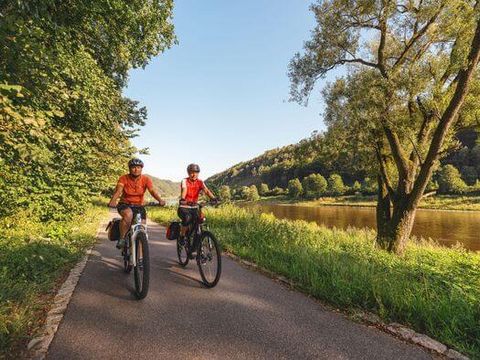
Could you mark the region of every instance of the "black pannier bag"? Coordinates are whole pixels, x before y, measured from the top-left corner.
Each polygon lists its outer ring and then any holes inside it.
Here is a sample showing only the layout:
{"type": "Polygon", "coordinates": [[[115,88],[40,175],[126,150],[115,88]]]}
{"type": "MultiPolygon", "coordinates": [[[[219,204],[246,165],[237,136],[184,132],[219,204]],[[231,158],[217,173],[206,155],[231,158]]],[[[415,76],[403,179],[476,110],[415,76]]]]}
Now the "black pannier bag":
{"type": "Polygon", "coordinates": [[[179,238],[180,232],[180,222],[176,221],[172,221],[174,222],[171,222],[167,229],[166,236],[168,240],[176,240],[179,238]]]}
{"type": "Polygon", "coordinates": [[[121,219],[119,218],[115,218],[111,220],[107,226],[106,230],[108,231],[108,239],[111,241],[118,241],[120,238],[120,223],[121,219]]]}

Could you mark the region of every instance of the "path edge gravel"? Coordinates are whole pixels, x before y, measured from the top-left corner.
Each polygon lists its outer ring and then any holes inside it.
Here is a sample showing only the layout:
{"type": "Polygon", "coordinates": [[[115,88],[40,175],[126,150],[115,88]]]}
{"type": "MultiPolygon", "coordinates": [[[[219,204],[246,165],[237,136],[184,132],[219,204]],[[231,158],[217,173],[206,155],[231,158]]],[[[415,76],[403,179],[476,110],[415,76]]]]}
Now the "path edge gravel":
{"type": "Polygon", "coordinates": [[[100,223],[95,236],[96,241],[86,252],[82,258],[70,271],[68,276],[55,295],[52,305],[48,313],[42,330],[39,335],[31,340],[27,345],[27,354],[25,358],[35,360],[45,360],[50,345],[64,316],[66,310],[77,285],[81,275],[86,265],[93,248],[99,239],[99,235],[103,230],[105,226],[105,220],[103,219],[100,223]]]}
{"type": "MultiPolygon", "coordinates": [[[[406,342],[415,344],[429,351],[442,356],[448,359],[457,360],[470,360],[469,357],[435,340],[424,334],[419,333],[401,324],[395,323],[384,323],[378,315],[371,313],[362,311],[349,316],[350,319],[374,326],[385,332],[389,333],[406,342]]],[[[223,251],[224,254],[234,261],[247,267],[260,272],[290,288],[300,291],[310,297],[315,298],[306,293],[294,282],[281,275],[275,273],[252,262],[245,260],[238,256],[228,251],[223,251]]],[[[332,307],[321,303],[328,308],[332,307]]]]}

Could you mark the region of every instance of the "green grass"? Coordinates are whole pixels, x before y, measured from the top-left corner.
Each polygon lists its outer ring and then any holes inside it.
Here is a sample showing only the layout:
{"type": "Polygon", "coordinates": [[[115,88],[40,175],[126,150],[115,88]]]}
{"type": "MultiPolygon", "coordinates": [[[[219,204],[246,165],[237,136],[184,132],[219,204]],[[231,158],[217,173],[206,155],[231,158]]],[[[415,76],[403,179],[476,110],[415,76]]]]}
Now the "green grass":
{"type": "MultiPolygon", "coordinates": [[[[480,358],[480,254],[460,249],[449,249],[426,242],[411,242],[404,256],[400,257],[378,249],[374,246],[375,232],[367,230],[342,230],[330,229],[302,221],[279,220],[271,215],[255,213],[231,206],[207,211],[207,218],[211,228],[217,235],[225,249],[293,280],[304,291],[335,306],[354,311],[360,309],[376,312],[387,322],[393,321],[405,324],[475,358],[480,358]]],[[[176,217],[174,209],[151,209],[151,218],[163,224],[176,217]]]]}
{"type": "Polygon", "coordinates": [[[26,342],[37,334],[48,309],[48,305],[58,286],[69,270],[81,257],[85,251],[94,241],[100,218],[106,214],[106,210],[99,207],[92,206],[83,214],[65,222],[52,222],[44,224],[34,220],[26,214],[21,214],[0,220],[0,227],[2,231],[0,235],[0,358],[17,358],[25,348],[26,342]]]}
{"type": "MultiPolygon", "coordinates": [[[[323,206],[327,205],[344,206],[376,207],[376,196],[352,195],[348,196],[330,197],[326,197],[314,200],[291,199],[286,196],[269,197],[265,197],[258,201],[265,203],[278,204],[286,204],[308,206],[323,206]]],[[[480,196],[465,196],[443,195],[439,195],[435,196],[431,196],[423,199],[420,204],[420,208],[427,209],[450,210],[473,211],[480,211],[480,196]]]]}

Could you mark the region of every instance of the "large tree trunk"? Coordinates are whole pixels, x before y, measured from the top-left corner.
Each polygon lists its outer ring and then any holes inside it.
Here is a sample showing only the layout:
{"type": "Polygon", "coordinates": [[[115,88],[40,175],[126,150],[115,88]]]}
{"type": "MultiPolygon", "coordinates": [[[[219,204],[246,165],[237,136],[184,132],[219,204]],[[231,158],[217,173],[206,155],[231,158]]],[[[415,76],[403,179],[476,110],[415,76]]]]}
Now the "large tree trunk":
{"type": "Polygon", "coordinates": [[[379,189],[379,201],[377,207],[377,244],[383,249],[399,254],[403,254],[411,234],[414,222],[416,211],[416,207],[411,206],[411,202],[407,200],[398,202],[393,205],[393,212],[391,209],[390,201],[380,194],[385,192],[379,189]]]}
{"type": "Polygon", "coordinates": [[[377,180],[378,185],[377,202],[376,212],[377,234],[377,243],[381,248],[386,250],[391,251],[392,243],[392,239],[389,237],[388,226],[391,220],[391,204],[389,194],[387,188],[380,175],[378,175],[377,180]]]}

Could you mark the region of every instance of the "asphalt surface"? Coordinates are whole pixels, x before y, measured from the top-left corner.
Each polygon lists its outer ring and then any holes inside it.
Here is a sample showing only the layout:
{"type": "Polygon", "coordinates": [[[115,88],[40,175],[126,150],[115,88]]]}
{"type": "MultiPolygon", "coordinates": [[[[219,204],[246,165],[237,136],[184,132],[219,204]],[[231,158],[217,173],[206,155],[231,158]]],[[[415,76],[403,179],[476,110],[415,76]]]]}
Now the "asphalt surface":
{"type": "Polygon", "coordinates": [[[133,295],[133,275],[123,273],[121,254],[102,232],[82,275],[57,333],[48,352],[47,359],[265,359],[432,359],[431,355],[421,348],[401,341],[374,328],[352,322],[340,314],[330,311],[317,302],[300,293],[290,290],[266,276],[243,267],[223,256],[223,271],[219,284],[213,290],[202,287],[196,263],[192,262],[184,269],[177,264],[175,242],[166,240],[164,228],[150,222],[149,229],[151,268],[150,291],[146,299],[137,302],[133,295]]]}

